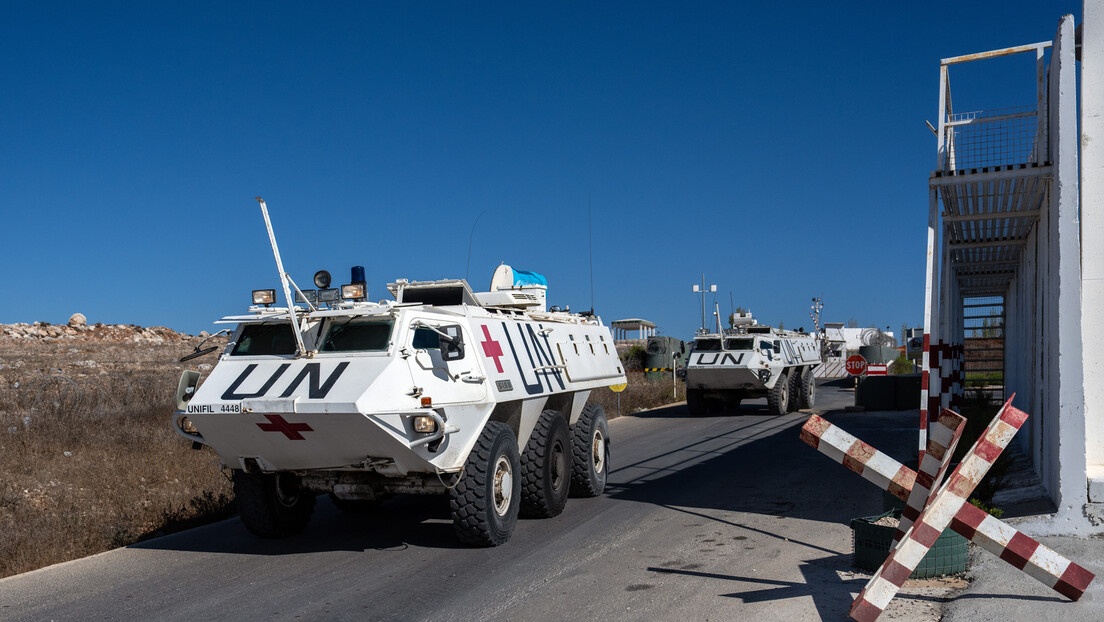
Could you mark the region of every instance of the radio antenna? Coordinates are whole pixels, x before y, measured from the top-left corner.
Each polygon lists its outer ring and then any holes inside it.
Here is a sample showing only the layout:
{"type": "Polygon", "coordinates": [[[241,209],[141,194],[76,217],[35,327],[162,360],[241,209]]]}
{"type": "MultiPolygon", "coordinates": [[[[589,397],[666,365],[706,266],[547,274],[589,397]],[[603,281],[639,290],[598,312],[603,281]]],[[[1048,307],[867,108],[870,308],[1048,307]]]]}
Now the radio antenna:
{"type": "Polygon", "coordinates": [[[292,325],[294,335],[297,347],[297,357],[305,353],[305,347],[299,329],[293,300],[290,293],[289,283],[290,277],[284,270],[281,258],[265,201],[259,196],[255,197],[261,208],[280,278],[287,305],[287,316],[292,325]]]}
{"type": "Polygon", "coordinates": [[[591,301],[591,310],[592,316],[594,311],[594,285],[593,262],[592,224],[591,205],[591,194],[588,190],[588,245],[589,249],[591,301]]]}
{"type": "Polygon", "coordinates": [[[466,268],[465,275],[465,280],[469,279],[468,278],[470,266],[470,258],[472,246],[472,242],[476,226],[479,220],[486,210],[482,210],[473,223],[473,224],[469,238],[469,245],[466,268]]]}

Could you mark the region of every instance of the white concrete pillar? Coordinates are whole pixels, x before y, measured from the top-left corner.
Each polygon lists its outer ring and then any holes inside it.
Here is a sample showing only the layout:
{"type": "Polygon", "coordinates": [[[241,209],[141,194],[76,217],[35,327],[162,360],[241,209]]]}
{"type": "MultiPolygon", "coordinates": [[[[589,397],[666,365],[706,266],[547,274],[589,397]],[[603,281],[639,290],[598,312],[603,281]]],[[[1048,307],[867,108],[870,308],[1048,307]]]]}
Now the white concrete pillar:
{"type": "Polygon", "coordinates": [[[1047,88],[1047,112],[1053,178],[1049,191],[1047,234],[1048,238],[1046,284],[1048,294],[1043,345],[1047,363],[1044,379],[1044,410],[1041,414],[1050,421],[1044,423],[1042,443],[1044,464],[1054,465],[1050,473],[1044,473],[1044,481],[1058,505],[1058,514],[1052,519],[1035,522],[1041,533],[1073,534],[1090,532],[1091,527],[1084,513],[1087,500],[1087,467],[1081,308],[1081,257],[1079,209],[1079,178],[1078,157],[1080,137],[1077,130],[1075,27],[1072,16],[1066,15],[1060,21],[1051,56],[1047,88]]]}
{"type": "Polygon", "coordinates": [[[1104,348],[1100,347],[1101,329],[1104,325],[1104,0],[1086,0],[1083,4],[1083,30],[1081,44],[1081,171],[1082,327],[1086,456],[1089,481],[1089,502],[1104,503],[1104,348]]]}

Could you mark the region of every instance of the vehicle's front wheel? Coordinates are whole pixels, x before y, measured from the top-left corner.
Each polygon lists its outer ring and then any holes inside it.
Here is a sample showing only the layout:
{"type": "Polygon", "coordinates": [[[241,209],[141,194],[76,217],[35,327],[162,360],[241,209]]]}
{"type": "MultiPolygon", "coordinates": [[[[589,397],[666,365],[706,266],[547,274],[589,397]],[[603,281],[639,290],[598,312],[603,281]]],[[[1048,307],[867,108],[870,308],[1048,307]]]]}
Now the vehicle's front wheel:
{"type": "Polygon", "coordinates": [[[730,391],[727,395],[725,401],[726,406],[731,409],[739,409],[743,398],[742,392],[734,391],[730,391]]]}
{"type": "Polygon", "coordinates": [[[784,415],[789,411],[790,397],[790,378],[788,374],[783,372],[778,378],[773,388],[768,391],[767,399],[769,412],[775,415],[784,415]]]}
{"type": "Polygon", "coordinates": [[[571,492],[579,497],[594,497],[600,495],[604,489],[607,480],[609,456],[609,436],[606,416],[601,406],[594,403],[586,403],[579,418],[573,427],[572,442],[573,468],[571,492]]]}
{"type": "Polygon", "coordinates": [[[693,416],[700,416],[706,414],[706,406],[704,400],[702,389],[687,389],[686,394],[686,401],[689,414],[693,416]]]}
{"type": "Polygon", "coordinates": [[[232,478],[238,512],[241,520],[248,530],[258,536],[272,538],[289,536],[301,532],[310,520],[315,504],[315,494],[301,487],[300,478],[292,473],[252,474],[236,469],[232,478]]]}
{"type": "Polygon", "coordinates": [[[540,417],[527,444],[521,459],[522,489],[520,515],[529,518],[549,518],[561,513],[566,504],[570,488],[571,470],[571,448],[567,421],[557,410],[545,410],[540,417]]]}
{"type": "Polygon", "coordinates": [[[450,490],[450,507],[455,533],[462,542],[479,546],[495,546],[505,543],[510,537],[516,525],[520,506],[520,462],[516,439],[511,429],[504,423],[491,421],[486,425],[470,454],[462,477],[455,487],[450,490]]]}

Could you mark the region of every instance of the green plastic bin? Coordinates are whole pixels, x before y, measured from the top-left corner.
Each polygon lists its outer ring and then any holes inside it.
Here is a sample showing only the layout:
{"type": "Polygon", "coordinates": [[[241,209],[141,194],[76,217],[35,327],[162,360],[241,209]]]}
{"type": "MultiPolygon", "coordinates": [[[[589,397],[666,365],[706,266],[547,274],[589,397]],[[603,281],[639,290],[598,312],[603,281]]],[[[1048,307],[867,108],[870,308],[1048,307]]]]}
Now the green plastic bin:
{"type": "MultiPolygon", "coordinates": [[[[850,525],[853,532],[853,565],[858,568],[873,571],[877,570],[888,556],[893,543],[895,527],[873,524],[880,519],[891,515],[900,518],[900,510],[892,509],[878,516],[851,519],[850,525]]],[[[948,528],[941,534],[927,554],[909,577],[914,579],[934,577],[965,572],[968,560],[968,541],[960,535],[948,528]]]]}

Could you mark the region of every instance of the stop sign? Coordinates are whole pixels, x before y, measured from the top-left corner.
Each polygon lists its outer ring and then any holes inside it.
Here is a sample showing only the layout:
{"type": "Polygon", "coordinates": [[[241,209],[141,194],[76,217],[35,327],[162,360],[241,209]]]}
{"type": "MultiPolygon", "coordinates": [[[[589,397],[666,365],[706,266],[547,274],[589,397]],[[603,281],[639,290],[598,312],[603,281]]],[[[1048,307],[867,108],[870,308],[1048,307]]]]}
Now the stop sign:
{"type": "Polygon", "coordinates": [[[845,368],[848,373],[853,376],[863,375],[866,371],[867,366],[867,362],[863,356],[857,354],[849,357],[846,361],[845,368]]]}

